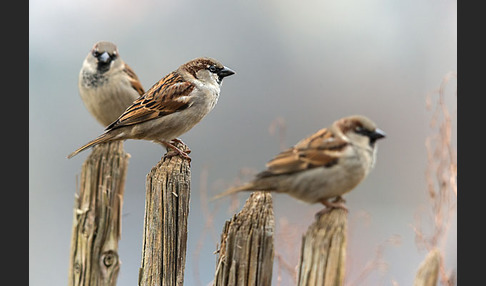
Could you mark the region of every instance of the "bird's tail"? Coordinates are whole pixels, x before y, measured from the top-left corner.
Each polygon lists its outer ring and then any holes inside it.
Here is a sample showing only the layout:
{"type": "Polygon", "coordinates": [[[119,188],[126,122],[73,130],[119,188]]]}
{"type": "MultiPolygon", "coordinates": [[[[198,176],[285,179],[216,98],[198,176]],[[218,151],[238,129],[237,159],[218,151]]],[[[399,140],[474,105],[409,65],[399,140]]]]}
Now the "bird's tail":
{"type": "Polygon", "coordinates": [[[110,133],[104,133],[99,136],[73,152],[66,157],[69,159],[73,157],[86,149],[98,144],[103,143],[110,141],[114,141],[114,135],[110,133]]]}
{"type": "Polygon", "coordinates": [[[217,200],[222,198],[223,197],[233,194],[243,191],[256,191],[255,187],[253,183],[248,183],[238,187],[233,187],[229,189],[224,192],[217,195],[212,198],[211,201],[217,200]]]}

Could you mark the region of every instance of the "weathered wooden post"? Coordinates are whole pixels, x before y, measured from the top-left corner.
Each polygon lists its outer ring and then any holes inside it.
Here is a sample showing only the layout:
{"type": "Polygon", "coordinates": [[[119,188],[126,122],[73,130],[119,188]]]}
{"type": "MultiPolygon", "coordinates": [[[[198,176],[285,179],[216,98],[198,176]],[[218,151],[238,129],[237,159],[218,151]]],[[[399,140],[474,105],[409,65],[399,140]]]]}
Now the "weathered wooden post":
{"type": "Polygon", "coordinates": [[[440,251],[436,248],[429,252],[425,259],[420,266],[415,278],[413,286],[436,286],[438,281],[439,274],[440,258],[440,251]]]}
{"type": "Polygon", "coordinates": [[[347,237],[347,211],[342,209],[331,209],[318,217],[314,223],[310,225],[306,233],[303,237],[299,267],[298,281],[297,285],[302,286],[313,286],[344,285],[345,264],[347,237]]]}
{"type": "Polygon", "coordinates": [[[216,267],[215,277],[213,286],[231,286],[235,285],[250,286],[264,286],[271,285],[274,251],[274,240],[275,224],[273,212],[272,198],[270,193],[262,192],[254,192],[250,196],[241,211],[230,220],[225,223],[221,237],[221,245],[219,251],[216,267]]]}
{"type": "Polygon", "coordinates": [[[123,199],[125,179],[129,156],[123,149],[123,142],[119,141],[96,145],[82,166],[80,187],[75,199],[74,206],[70,261],[68,285],[73,286],[112,286],[116,285],[120,264],[120,259],[118,253],[118,242],[121,237],[121,214],[123,199]]]}
{"type": "MultiPolygon", "coordinates": [[[[147,176],[146,185],[146,197],[143,238],[141,267],[139,271],[139,285],[155,286],[160,285],[168,286],[183,285],[186,256],[187,236],[187,222],[189,211],[190,189],[190,180],[191,176],[189,160],[178,156],[163,159],[154,167],[147,176]]],[[[184,151],[188,150],[186,146],[179,143],[177,147],[184,151]]]]}

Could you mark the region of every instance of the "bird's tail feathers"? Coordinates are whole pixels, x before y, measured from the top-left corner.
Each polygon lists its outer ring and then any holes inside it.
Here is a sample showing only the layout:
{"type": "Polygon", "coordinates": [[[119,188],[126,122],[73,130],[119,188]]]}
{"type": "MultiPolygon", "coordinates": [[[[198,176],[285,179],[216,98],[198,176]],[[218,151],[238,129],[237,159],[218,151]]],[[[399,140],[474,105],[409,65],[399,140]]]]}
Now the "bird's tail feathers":
{"type": "Polygon", "coordinates": [[[103,143],[110,141],[115,137],[113,134],[108,133],[104,133],[99,136],[81,147],[76,150],[67,156],[68,160],[86,149],[98,144],[103,143]]]}
{"type": "Polygon", "coordinates": [[[247,183],[243,185],[238,187],[233,187],[215,196],[210,200],[213,201],[214,201],[222,198],[229,195],[237,193],[243,191],[261,191],[252,183],[247,183]]]}

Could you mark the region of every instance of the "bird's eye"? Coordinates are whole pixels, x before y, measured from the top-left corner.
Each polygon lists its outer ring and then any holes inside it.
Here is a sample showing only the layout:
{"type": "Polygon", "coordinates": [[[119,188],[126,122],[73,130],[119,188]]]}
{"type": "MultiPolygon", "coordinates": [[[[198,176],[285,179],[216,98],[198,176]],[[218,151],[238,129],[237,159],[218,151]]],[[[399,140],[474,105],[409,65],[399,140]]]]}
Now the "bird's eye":
{"type": "Polygon", "coordinates": [[[92,53],[95,58],[96,56],[96,58],[100,56],[100,52],[96,50],[97,51],[93,51],[93,53],[92,53]]]}
{"type": "Polygon", "coordinates": [[[355,127],[354,131],[359,134],[366,135],[367,135],[368,131],[364,128],[360,126],[356,126],[358,127],[355,127]]]}
{"type": "Polygon", "coordinates": [[[208,69],[211,73],[215,73],[217,70],[217,68],[213,65],[212,65],[208,67],[208,69]]]}

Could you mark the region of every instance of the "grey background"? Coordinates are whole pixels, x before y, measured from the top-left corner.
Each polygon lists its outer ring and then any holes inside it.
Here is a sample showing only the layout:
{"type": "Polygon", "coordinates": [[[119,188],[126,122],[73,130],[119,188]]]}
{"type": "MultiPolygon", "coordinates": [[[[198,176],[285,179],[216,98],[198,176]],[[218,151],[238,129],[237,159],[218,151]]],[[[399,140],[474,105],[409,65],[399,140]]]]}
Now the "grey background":
{"type": "MultiPolygon", "coordinates": [[[[373,119],[389,136],[379,143],[378,163],[368,179],[346,196],[350,221],[348,249],[348,285],[411,285],[417,268],[426,253],[415,241],[416,215],[422,217],[426,231],[430,231],[430,207],[427,200],[425,175],[426,159],[425,139],[430,130],[428,124],[431,114],[425,107],[425,96],[438,88],[444,76],[457,70],[457,4],[453,0],[387,1],[383,0],[295,1],[286,0],[246,1],[113,1],[30,0],[29,5],[29,172],[29,259],[29,279],[31,285],[66,285],[76,179],[89,150],[68,161],[66,155],[104,131],[85,109],[77,91],[77,77],[82,61],[96,41],[105,40],[116,43],[123,58],[137,73],[145,89],[186,61],[201,56],[214,57],[238,73],[225,79],[218,105],[199,125],[181,137],[192,150],[192,187],[185,285],[210,285],[215,267],[215,250],[224,221],[240,208],[249,194],[238,194],[239,205],[228,199],[209,203],[205,200],[250,176],[238,177],[240,173],[257,172],[284,147],[288,147],[341,117],[353,114],[363,114],[373,119]],[[366,263],[372,260],[381,245],[383,252],[378,267],[363,279],[358,278],[366,263]],[[270,132],[276,122],[283,122],[286,128],[270,132]],[[390,239],[401,243],[387,243],[390,239]]],[[[120,251],[122,263],[117,285],[136,285],[140,265],[145,193],[145,176],[166,151],[151,142],[130,140],[125,143],[125,150],[131,154],[125,190],[120,251]]],[[[302,234],[322,207],[298,202],[285,195],[273,195],[277,228],[274,285],[294,285],[291,275],[277,262],[280,258],[292,268],[296,266],[302,234]]],[[[448,269],[458,269],[455,215],[444,247],[448,269]]],[[[450,87],[449,92],[451,109],[457,101],[450,87]]]]}

